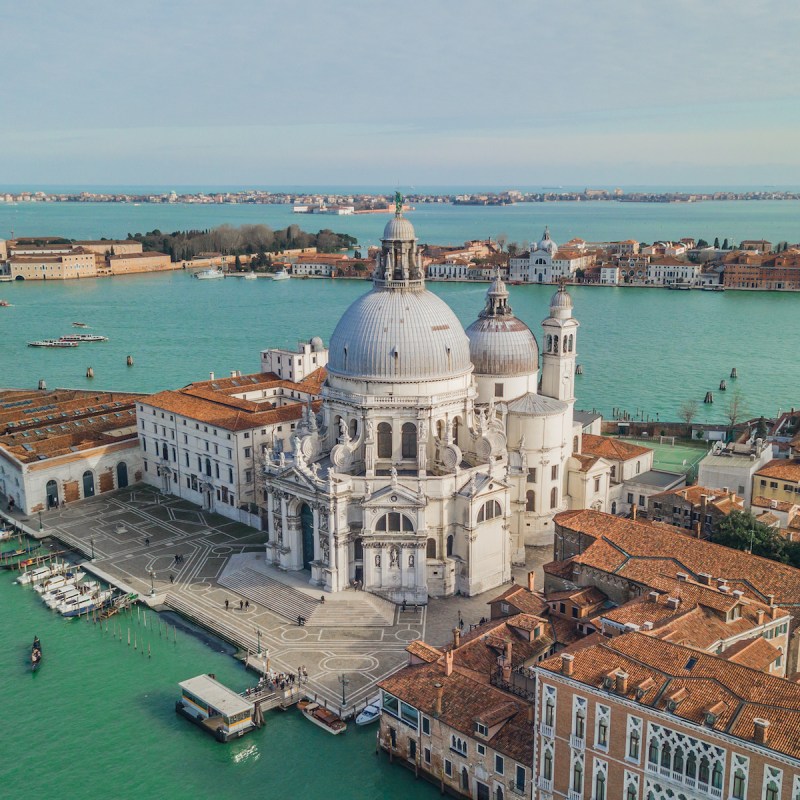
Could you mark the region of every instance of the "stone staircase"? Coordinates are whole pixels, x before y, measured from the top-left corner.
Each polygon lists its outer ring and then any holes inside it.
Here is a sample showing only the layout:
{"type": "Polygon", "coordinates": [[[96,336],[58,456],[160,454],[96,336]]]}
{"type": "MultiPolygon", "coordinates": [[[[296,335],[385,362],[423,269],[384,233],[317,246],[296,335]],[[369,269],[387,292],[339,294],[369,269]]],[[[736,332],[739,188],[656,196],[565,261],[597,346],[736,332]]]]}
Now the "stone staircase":
{"type": "Polygon", "coordinates": [[[216,617],[206,612],[200,607],[186,601],[174,594],[168,593],[165,599],[165,605],[179,614],[209,630],[220,638],[244,650],[257,651],[257,641],[256,636],[236,626],[230,625],[216,617]]]}
{"type": "Polygon", "coordinates": [[[388,601],[365,592],[348,592],[334,600],[319,604],[307,623],[312,626],[327,627],[388,627],[394,625],[395,617],[395,606],[388,601]]]}
{"type": "Polygon", "coordinates": [[[320,602],[285,584],[276,581],[259,571],[246,567],[219,578],[218,583],[245,598],[295,623],[299,615],[309,620],[318,608],[323,607],[320,602]]]}

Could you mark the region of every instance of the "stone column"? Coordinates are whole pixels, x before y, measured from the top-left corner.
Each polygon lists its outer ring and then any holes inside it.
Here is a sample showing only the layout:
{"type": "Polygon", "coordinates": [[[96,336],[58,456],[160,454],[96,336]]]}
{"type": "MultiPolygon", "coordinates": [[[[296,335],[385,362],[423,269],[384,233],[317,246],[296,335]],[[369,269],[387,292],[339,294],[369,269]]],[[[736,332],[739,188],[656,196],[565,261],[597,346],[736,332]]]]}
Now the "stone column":
{"type": "Polygon", "coordinates": [[[320,562],[322,561],[322,557],[320,543],[320,507],[318,503],[311,503],[313,523],[314,560],[320,562]]]}
{"type": "Polygon", "coordinates": [[[274,544],[275,540],[275,529],[273,515],[273,493],[271,489],[266,489],[266,498],[267,520],[267,545],[274,544]]]}

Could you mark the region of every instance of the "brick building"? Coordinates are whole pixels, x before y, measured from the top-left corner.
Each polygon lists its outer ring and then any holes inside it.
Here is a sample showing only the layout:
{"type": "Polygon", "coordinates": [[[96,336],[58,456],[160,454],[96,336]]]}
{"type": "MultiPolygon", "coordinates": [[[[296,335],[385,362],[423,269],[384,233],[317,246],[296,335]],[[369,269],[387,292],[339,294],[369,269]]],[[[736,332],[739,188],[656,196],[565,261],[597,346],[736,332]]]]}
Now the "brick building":
{"type": "Polygon", "coordinates": [[[653,495],[648,498],[648,515],[652,520],[667,522],[673,525],[697,532],[699,530],[707,539],[718,523],[733,511],[744,511],[744,499],[733,492],[693,485],[679,488],[653,495]]]}

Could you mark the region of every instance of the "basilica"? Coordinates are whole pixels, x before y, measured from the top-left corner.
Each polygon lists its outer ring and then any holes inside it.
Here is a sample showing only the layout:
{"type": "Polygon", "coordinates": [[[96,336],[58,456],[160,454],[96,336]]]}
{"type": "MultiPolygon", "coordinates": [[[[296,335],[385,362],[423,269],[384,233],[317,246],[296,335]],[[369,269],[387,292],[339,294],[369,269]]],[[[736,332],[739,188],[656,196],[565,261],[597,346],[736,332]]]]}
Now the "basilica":
{"type": "Polygon", "coordinates": [[[425,603],[429,596],[476,595],[510,580],[512,563],[525,563],[525,546],[552,543],[554,514],[574,507],[607,510],[611,466],[601,458],[581,455],[582,425],[574,420],[574,381],[579,326],[570,296],[562,287],[553,295],[541,332],[542,353],[531,329],[513,314],[506,286],[499,275],[491,282],[483,309],[466,331],[445,302],[427,289],[414,229],[399,209],[385,227],[371,289],[348,307],[331,336],[320,405],[309,402],[288,452],[266,449],[262,476],[267,522],[267,554],[272,563],[285,570],[310,569],[311,583],[332,592],[356,585],[394,602],[425,603]]]}

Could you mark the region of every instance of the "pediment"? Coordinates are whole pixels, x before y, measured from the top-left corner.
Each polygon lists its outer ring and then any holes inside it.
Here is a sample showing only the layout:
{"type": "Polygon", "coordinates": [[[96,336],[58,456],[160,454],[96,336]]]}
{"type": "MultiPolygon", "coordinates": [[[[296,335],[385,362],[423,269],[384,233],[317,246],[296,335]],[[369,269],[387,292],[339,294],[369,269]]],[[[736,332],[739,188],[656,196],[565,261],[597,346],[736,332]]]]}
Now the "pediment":
{"type": "Polygon", "coordinates": [[[398,508],[421,508],[425,506],[425,500],[416,493],[400,485],[393,486],[389,485],[381,488],[376,491],[366,500],[362,501],[362,506],[366,508],[378,507],[383,508],[387,507],[398,508]]]}

